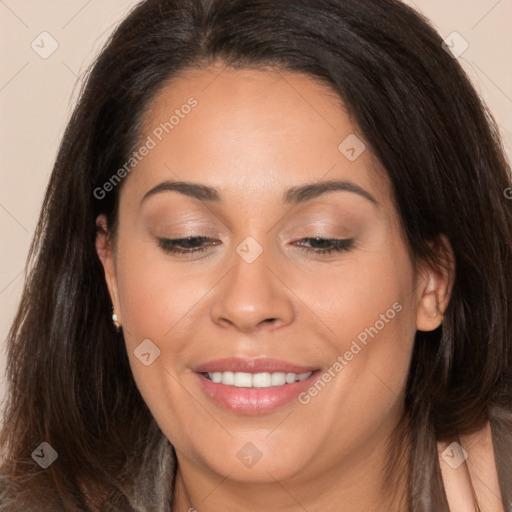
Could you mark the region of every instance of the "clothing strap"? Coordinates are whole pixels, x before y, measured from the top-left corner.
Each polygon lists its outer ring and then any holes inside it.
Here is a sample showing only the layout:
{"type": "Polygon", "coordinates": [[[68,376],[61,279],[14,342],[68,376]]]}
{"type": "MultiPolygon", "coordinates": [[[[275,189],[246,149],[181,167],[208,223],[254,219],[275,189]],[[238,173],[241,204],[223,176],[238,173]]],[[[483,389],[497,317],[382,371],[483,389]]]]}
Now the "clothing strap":
{"type": "MultiPolygon", "coordinates": [[[[475,512],[481,512],[476,494],[472,481],[468,466],[467,465],[467,460],[464,461],[467,476],[471,490],[472,495],[475,509],[475,512]]],[[[461,445],[462,446],[459,434],[457,434],[457,438],[459,445],[461,445]]]]}
{"type": "MultiPolygon", "coordinates": [[[[489,420],[486,425],[478,431],[467,434],[454,435],[452,439],[438,442],[438,453],[442,480],[447,501],[446,505],[450,512],[481,512],[484,505],[492,512],[505,512],[503,494],[500,488],[500,474],[498,465],[501,455],[494,445],[492,424],[489,420]],[[473,483],[472,476],[475,481],[476,487],[473,483]],[[480,479],[484,478],[485,482],[480,479]]],[[[507,511],[512,512],[509,505],[507,511]]]]}
{"type": "Polygon", "coordinates": [[[450,512],[481,512],[476,493],[471,478],[466,460],[467,454],[462,446],[459,435],[457,435],[453,442],[438,443],[439,462],[445,491],[450,512]]]}

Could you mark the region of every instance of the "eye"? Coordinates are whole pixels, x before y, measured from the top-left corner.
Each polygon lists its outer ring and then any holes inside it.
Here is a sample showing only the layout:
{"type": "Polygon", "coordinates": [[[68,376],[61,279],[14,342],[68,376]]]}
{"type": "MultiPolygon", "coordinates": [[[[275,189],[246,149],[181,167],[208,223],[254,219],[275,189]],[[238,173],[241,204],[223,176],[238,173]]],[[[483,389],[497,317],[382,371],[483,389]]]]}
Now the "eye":
{"type": "MultiPolygon", "coordinates": [[[[209,246],[221,244],[221,242],[217,240],[202,236],[189,237],[176,239],[158,238],[158,244],[161,249],[169,253],[178,255],[201,254],[209,250],[209,246]]],[[[295,243],[300,249],[310,253],[326,255],[348,251],[353,247],[354,239],[330,239],[318,237],[309,237],[302,239],[295,243]]]]}
{"type": "Polygon", "coordinates": [[[330,239],[318,237],[307,237],[309,238],[304,238],[294,243],[299,245],[299,247],[307,252],[317,254],[328,255],[334,253],[339,253],[344,251],[348,251],[353,247],[354,239],[330,239]],[[309,246],[304,244],[305,241],[309,246]]]}
{"type": "Polygon", "coordinates": [[[183,255],[188,254],[198,254],[206,252],[210,245],[217,245],[221,242],[208,237],[200,236],[193,236],[195,237],[190,237],[174,239],[162,238],[158,238],[158,246],[166,252],[173,254],[183,255]]]}

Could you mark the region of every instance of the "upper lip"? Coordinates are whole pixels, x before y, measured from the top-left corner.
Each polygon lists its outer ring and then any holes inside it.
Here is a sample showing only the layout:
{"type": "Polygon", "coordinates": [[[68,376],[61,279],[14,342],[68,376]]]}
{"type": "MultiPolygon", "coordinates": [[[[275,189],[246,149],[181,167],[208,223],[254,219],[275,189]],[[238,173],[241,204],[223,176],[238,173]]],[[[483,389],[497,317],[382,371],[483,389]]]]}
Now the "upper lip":
{"type": "Polygon", "coordinates": [[[271,373],[276,372],[294,373],[298,374],[316,371],[317,367],[305,366],[281,360],[261,357],[256,358],[228,357],[220,359],[211,360],[194,367],[193,370],[198,373],[208,373],[229,371],[234,372],[256,373],[267,372],[271,373]]]}

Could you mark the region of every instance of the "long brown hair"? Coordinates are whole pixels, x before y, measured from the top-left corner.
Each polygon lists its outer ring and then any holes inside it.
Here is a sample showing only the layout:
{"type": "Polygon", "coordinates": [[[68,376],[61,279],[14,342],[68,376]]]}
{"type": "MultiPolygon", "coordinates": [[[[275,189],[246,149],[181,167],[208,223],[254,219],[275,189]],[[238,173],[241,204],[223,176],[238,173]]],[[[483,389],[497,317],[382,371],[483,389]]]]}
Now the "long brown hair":
{"type": "MultiPolygon", "coordinates": [[[[512,203],[504,192],[511,187],[510,170],[493,119],[456,60],[443,49],[441,38],[423,17],[397,0],[145,0],[118,27],[93,66],[64,135],[47,191],[29,256],[26,282],[20,306],[8,337],[8,398],[1,439],[2,469],[1,510],[93,510],[93,501],[103,502],[102,510],[162,512],[171,510],[176,460],[172,446],[160,431],[133,381],[122,336],[112,327],[110,301],[95,246],[97,215],[106,214],[110,226],[115,226],[119,186],[100,199],[94,191],[108,181],[133,152],[145,110],[156,93],[181,71],[219,61],[234,67],[278,68],[308,74],[337,92],[392,183],[395,201],[413,259],[439,264],[436,243],[444,234],[453,249],[456,271],[451,298],[441,327],[432,333],[417,332],[404,404],[411,443],[408,459],[409,507],[416,512],[434,511],[442,490],[435,440],[478,429],[495,413],[511,426],[512,406],[512,203]],[[43,471],[30,455],[44,440],[58,452],[58,460],[43,471]]],[[[503,456],[512,459],[512,433],[503,429],[503,456]]],[[[502,492],[512,500],[512,482],[501,482],[502,492]]]]}

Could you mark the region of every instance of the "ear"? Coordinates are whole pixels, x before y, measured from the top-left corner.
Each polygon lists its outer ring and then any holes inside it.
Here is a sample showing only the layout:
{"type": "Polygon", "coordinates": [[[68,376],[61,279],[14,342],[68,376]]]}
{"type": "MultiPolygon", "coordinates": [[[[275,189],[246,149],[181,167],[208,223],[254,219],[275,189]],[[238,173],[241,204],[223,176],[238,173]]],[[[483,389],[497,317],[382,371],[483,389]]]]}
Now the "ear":
{"type": "Polygon", "coordinates": [[[107,220],[105,215],[99,215],[96,220],[97,231],[96,240],[96,251],[104,269],[105,278],[111,300],[119,320],[122,324],[122,319],[120,313],[120,306],[116,272],[115,271],[115,254],[112,245],[111,235],[109,236],[107,220]]]}
{"type": "Polygon", "coordinates": [[[418,273],[417,294],[417,317],[416,326],[419,331],[431,331],[440,326],[443,320],[443,316],[449,301],[452,289],[455,273],[455,260],[451,246],[447,238],[442,234],[437,241],[431,245],[437,257],[437,263],[435,267],[430,263],[422,263],[418,273]]]}

